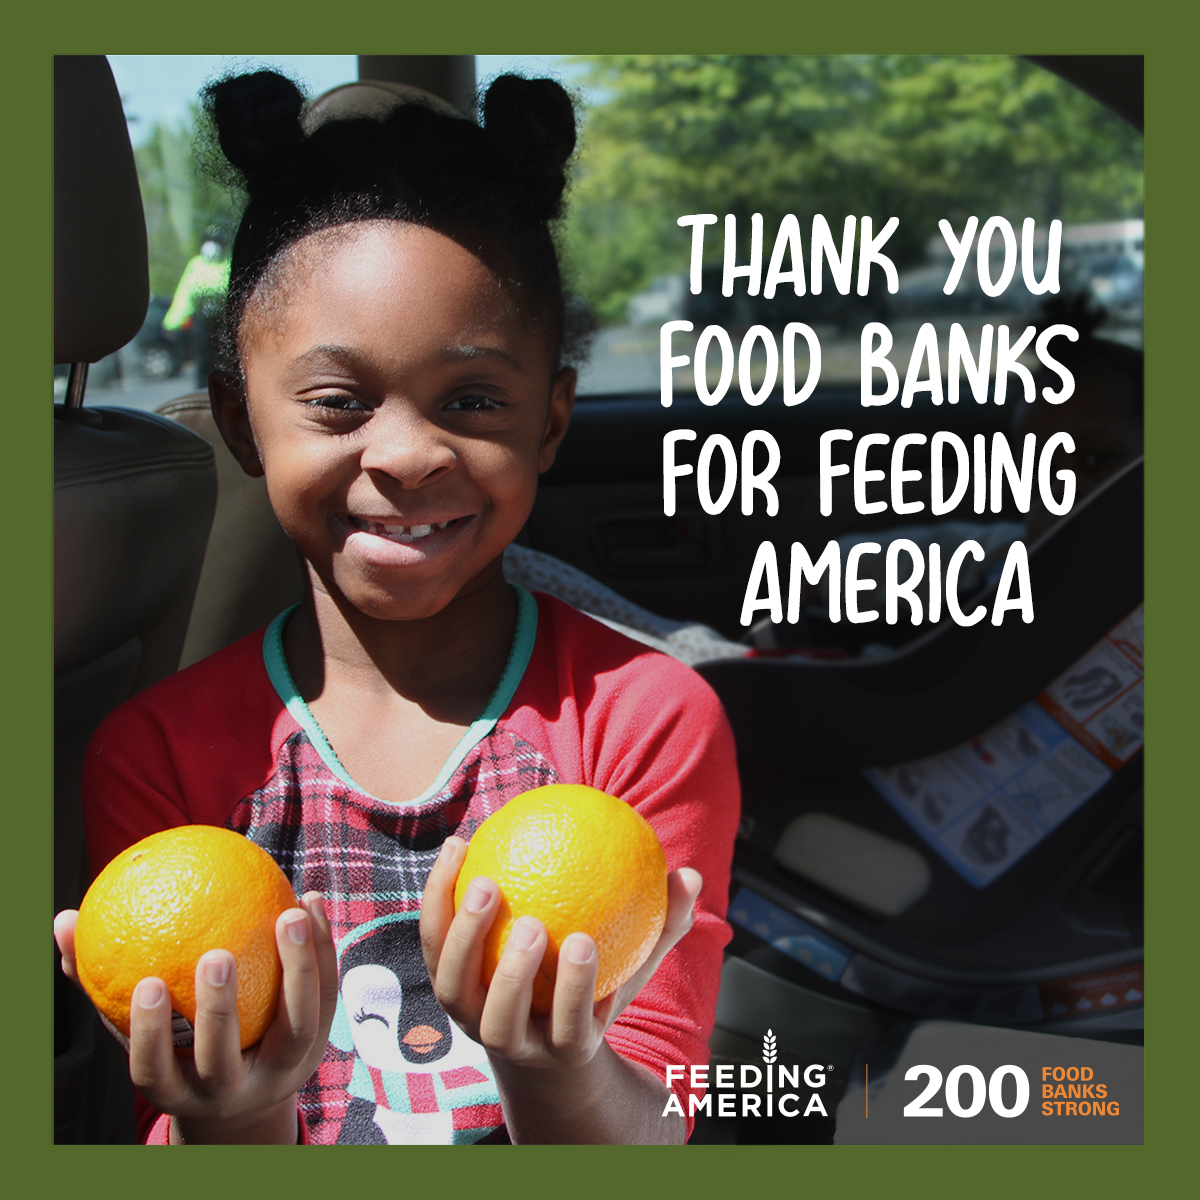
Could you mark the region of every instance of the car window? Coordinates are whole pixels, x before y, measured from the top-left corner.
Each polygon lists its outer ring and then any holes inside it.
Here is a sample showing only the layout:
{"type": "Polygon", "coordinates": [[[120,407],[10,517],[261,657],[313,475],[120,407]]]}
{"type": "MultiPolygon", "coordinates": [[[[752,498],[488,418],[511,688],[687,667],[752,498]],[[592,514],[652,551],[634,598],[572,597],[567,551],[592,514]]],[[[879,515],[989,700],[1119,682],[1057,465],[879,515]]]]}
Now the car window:
{"type": "MultiPolygon", "coordinates": [[[[1021,271],[999,296],[984,294],[973,252],[952,296],[942,290],[953,261],[938,224],[944,217],[960,235],[968,218],[1004,217],[1020,239],[1025,218],[1035,219],[1035,277],[1044,274],[1049,223],[1062,220],[1062,276],[1109,309],[1105,335],[1141,345],[1142,138],[1117,117],[1058,77],[1021,59],[1002,56],[607,56],[578,58],[589,100],[566,238],[579,287],[602,326],[579,389],[586,396],[658,391],[660,326],[667,320],[691,320],[695,330],[674,336],[674,353],[691,356],[704,325],[722,325],[736,348],[744,331],[757,323],[779,332],[791,321],[809,323],[821,341],[821,385],[858,384],[860,331],[867,320],[887,323],[896,338],[892,358],[904,366],[921,323],[933,322],[944,345],[951,325],[960,321],[973,345],[984,323],[1023,325],[1036,318],[1037,302],[1022,285],[1021,271]],[[823,215],[840,250],[844,217],[872,217],[876,234],[892,216],[900,223],[883,251],[896,263],[899,291],[889,293],[881,270],[873,270],[868,295],[842,294],[825,274],[822,294],[798,296],[785,283],[770,300],[738,278],[731,297],[722,295],[723,231],[719,223],[707,229],[701,291],[694,296],[688,286],[690,231],[676,225],[678,216],[700,213],[736,217],[736,263],[749,263],[753,213],[762,214],[764,271],[783,217],[794,213],[806,260],[815,216],[823,215]]],[[[1001,275],[1005,244],[995,235],[987,261],[993,278],[1001,275]]],[[[765,369],[767,352],[760,340],[751,358],[757,387],[765,369]]],[[[674,372],[681,393],[695,390],[691,364],[674,372]]],[[[807,343],[799,338],[795,352],[800,379],[807,373],[807,343]]],[[[712,386],[721,372],[715,349],[707,371],[712,386]]]]}
{"type": "MultiPolygon", "coordinates": [[[[704,327],[721,325],[736,350],[747,329],[758,324],[780,335],[790,321],[808,324],[821,346],[820,388],[858,384],[860,331],[867,321],[885,322],[895,338],[891,358],[903,367],[921,325],[933,322],[943,343],[957,321],[974,345],[984,323],[1021,325],[1037,318],[1037,301],[1017,281],[997,297],[984,294],[973,253],[952,296],[943,291],[953,258],[937,223],[945,217],[959,233],[968,217],[1005,216],[1019,236],[1025,217],[1036,220],[1035,274],[1044,271],[1048,223],[1061,219],[1063,285],[1090,296],[1108,313],[1102,335],[1142,345],[1142,138],[1102,106],[1043,69],[1008,56],[608,56],[477,56],[480,85],[504,69],[555,75],[577,92],[582,110],[580,152],[568,218],[561,232],[573,283],[598,325],[580,380],[581,397],[656,394],[660,384],[660,327],[667,321],[690,320],[693,331],[674,335],[672,352],[692,358],[704,327]],[[796,216],[804,264],[811,269],[813,217],[821,215],[839,250],[846,217],[900,221],[884,250],[897,266],[899,291],[890,294],[876,269],[867,295],[843,294],[826,269],[820,296],[784,282],[770,299],[739,277],[731,297],[722,295],[723,227],[708,228],[699,295],[688,287],[690,234],[676,220],[689,212],[736,217],[736,262],[748,262],[754,213],[763,215],[764,271],[785,214],[796,216]]],[[[112,56],[108,56],[127,108],[147,218],[152,300],[135,342],[90,369],[91,402],[152,408],[196,386],[205,312],[171,308],[189,264],[236,228],[236,201],[201,171],[194,155],[197,92],[207,78],[252,62],[286,70],[314,93],[357,76],[355,56],[112,56]]],[[[770,351],[761,337],[748,348],[752,384],[761,387],[770,351]]],[[[795,377],[809,375],[809,343],[794,337],[795,377]]],[[[679,395],[696,394],[691,364],[673,372],[679,395]]],[[[718,346],[709,346],[706,380],[714,388],[721,374],[718,346]]],[[[999,275],[1005,246],[993,237],[989,270],[999,275]]],[[[58,368],[56,397],[66,390],[65,368],[58,368]]]]}

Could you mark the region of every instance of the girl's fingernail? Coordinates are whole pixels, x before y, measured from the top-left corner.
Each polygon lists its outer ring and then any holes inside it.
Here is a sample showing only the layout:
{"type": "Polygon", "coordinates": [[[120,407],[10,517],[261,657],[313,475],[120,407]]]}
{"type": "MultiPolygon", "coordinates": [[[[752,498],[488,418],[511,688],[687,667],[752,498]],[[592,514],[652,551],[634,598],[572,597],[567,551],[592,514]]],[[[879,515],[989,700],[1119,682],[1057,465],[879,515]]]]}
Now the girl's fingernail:
{"type": "Polygon", "coordinates": [[[134,997],[139,1007],[146,1010],[155,1009],[165,998],[165,987],[158,979],[147,979],[139,982],[135,990],[134,997]]]}
{"type": "Polygon", "coordinates": [[[569,963],[577,965],[585,965],[591,961],[594,953],[594,943],[585,936],[576,934],[571,936],[567,942],[567,956],[569,963]]]}
{"type": "Polygon", "coordinates": [[[468,886],[464,899],[464,906],[470,914],[478,914],[485,910],[491,899],[491,890],[478,880],[473,880],[468,886]]]}
{"type": "Polygon", "coordinates": [[[309,939],[309,925],[307,916],[299,916],[284,923],[289,940],[296,945],[305,945],[309,939]]]}
{"type": "Polygon", "coordinates": [[[439,858],[447,863],[452,862],[459,854],[465,845],[461,840],[452,836],[444,842],[439,853],[439,858]]]}
{"type": "Polygon", "coordinates": [[[203,971],[205,980],[210,987],[223,987],[228,983],[230,974],[230,962],[226,957],[222,956],[215,959],[209,959],[204,963],[203,971]]]}
{"type": "Polygon", "coordinates": [[[508,939],[510,945],[521,951],[528,950],[538,938],[538,927],[536,923],[526,918],[521,918],[513,926],[508,939]]]}

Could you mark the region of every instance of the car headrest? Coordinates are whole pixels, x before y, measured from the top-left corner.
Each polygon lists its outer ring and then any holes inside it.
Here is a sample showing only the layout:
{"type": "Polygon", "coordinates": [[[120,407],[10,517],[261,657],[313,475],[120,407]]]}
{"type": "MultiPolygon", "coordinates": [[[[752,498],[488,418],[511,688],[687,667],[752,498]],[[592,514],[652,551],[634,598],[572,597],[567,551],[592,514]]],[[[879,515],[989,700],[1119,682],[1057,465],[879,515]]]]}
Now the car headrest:
{"type": "Polygon", "coordinates": [[[314,98],[306,107],[302,119],[305,134],[310,134],[326,122],[351,117],[369,117],[382,120],[397,107],[411,103],[422,104],[450,116],[463,116],[453,105],[430,92],[416,86],[390,81],[368,79],[339,85],[314,98]]]}
{"type": "Polygon", "coordinates": [[[58,55],[54,61],[54,229],[55,363],[95,362],[119,349],[136,335],[146,315],[149,299],[148,255],[145,222],[134,157],[121,100],[107,59],[102,55],[58,55]]]}

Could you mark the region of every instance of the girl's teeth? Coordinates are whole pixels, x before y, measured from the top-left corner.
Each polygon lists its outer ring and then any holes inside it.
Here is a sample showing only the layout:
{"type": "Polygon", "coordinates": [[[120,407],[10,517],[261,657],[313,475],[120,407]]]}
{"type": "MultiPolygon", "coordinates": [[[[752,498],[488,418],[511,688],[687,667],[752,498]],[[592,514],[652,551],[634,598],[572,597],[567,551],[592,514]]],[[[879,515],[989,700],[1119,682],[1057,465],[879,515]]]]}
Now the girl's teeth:
{"type": "MultiPolygon", "coordinates": [[[[435,524],[415,524],[410,526],[379,524],[375,525],[375,532],[382,535],[401,542],[411,542],[422,539],[435,530],[444,530],[451,522],[450,520],[435,524]]],[[[362,527],[366,528],[365,523],[362,527]]]]}

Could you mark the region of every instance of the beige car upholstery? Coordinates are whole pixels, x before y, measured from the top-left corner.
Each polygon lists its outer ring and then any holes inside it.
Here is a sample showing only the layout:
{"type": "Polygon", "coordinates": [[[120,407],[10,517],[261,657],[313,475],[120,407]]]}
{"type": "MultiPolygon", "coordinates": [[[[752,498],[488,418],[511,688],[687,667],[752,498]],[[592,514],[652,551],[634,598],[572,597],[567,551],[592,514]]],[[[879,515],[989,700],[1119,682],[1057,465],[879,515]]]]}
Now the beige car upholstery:
{"type": "MultiPolygon", "coordinates": [[[[152,414],[122,409],[55,406],[55,908],[77,907],[86,882],[79,781],[86,746],[99,722],[122,701],[177,668],[215,501],[216,481],[210,445],[179,425],[152,414]]],[[[55,67],[55,361],[83,365],[113,353],[136,334],[146,314],[149,294],[145,227],[134,161],[119,95],[105,56],[58,56],[55,67]]],[[[125,1058],[84,998],[60,976],[55,997],[55,1138],[59,1143],[133,1141],[132,1095],[125,1058]]]]}
{"type": "Polygon", "coordinates": [[[263,479],[247,476],[223,442],[212,415],[207,392],[198,392],[180,398],[161,407],[158,412],[191,430],[212,446],[216,463],[218,496],[214,520],[180,664],[188,666],[265,624],[303,596],[305,575],[302,559],[274,516],[263,479]]]}

